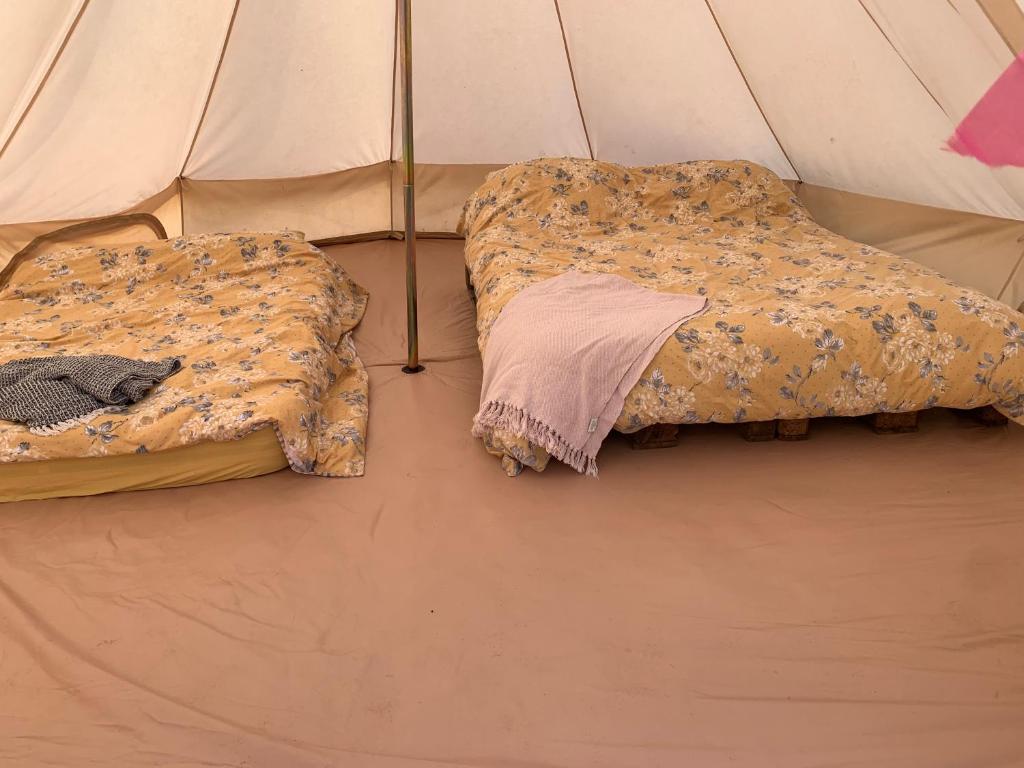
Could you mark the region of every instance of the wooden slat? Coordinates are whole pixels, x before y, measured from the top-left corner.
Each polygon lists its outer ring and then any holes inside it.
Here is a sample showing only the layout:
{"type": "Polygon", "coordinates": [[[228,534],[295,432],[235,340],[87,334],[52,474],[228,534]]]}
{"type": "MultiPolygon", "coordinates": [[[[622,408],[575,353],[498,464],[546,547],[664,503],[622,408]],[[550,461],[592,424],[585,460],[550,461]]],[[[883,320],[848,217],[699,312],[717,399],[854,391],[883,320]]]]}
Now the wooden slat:
{"type": "Polygon", "coordinates": [[[744,440],[751,442],[757,442],[774,440],[776,436],[777,423],[774,419],[770,421],[748,422],[738,424],[740,433],[744,440]]]}
{"type": "Polygon", "coordinates": [[[667,448],[677,446],[679,441],[678,437],[679,429],[677,424],[655,424],[632,434],[628,435],[633,449],[641,450],[667,448]]]}
{"type": "Polygon", "coordinates": [[[890,412],[873,414],[868,417],[868,421],[872,429],[878,434],[895,434],[917,432],[919,411],[909,411],[907,412],[890,412]]]}
{"type": "Polygon", "coordinates": [[[980,408],[970,409],[965,412],[982,425],[993,427],[998,426],[1004,426],[1008,424],[1008,418],[997,410],[992,406],[985,406],[980,408]]]}
{"type": "Polygon", "coordinates": [[[783,420],[781,419],[777,421],[777,439],[784,441],[799,441],[808,439],[809,435],[809,427],[810,419],[791,419],[783,420]]]}

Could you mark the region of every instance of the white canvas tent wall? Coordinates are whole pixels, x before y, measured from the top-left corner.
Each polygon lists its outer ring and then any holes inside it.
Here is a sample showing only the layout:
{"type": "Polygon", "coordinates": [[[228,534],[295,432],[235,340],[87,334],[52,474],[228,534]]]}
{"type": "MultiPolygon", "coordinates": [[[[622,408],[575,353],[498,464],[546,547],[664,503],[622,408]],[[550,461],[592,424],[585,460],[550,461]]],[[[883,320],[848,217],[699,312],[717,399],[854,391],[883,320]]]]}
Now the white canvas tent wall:
{"type": "MultiPolygon", "coordinates": [[[[765,164],[797,185],[799,193],[826,227],[921,260],[1016,306],[1024,297],[1020,260],[1024,233],[1024,169],[992,169],[940,149],[958,122],[1024,45],[1024,15],[1019,0],[511,0],[418,0],[414,4],[415,110],[419,231],[452,232],[464,197],[495,167],[539,155],[576,155],[633,164],[741,157],[765,164]]],[[[134,209],[156,213],[171,233],[291,226],[316,240],[390,233],[401,229],[395,3],[383,0],[0,0],[0,38],[6,58],[0,74],[0,264],[37,234],[63,223],[134,209]]]]}

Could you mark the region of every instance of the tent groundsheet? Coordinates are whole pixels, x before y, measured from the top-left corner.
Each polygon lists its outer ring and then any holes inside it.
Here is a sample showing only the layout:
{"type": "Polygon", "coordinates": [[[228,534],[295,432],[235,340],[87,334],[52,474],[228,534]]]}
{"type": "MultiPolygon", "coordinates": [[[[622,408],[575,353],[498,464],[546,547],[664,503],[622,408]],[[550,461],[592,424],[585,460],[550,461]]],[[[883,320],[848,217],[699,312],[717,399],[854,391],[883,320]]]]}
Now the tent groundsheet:
{"type": "Polygon", "coordinates": [[[344,481],[305,477],[288,472],[200,487],[4,505],[0,522],[0,759],[15,765],[205,766],[220,765],[384,768],[546,766],[818,766],[1017,765],[1024,762],[1024,602],[1020,601],[1024,429],[982,429],[945,411],[926,414],[918,434],[878,437],[857,421],[815,423],[807,443],[745,443],[728,427],[693,427],[672,450],[636,452],[615,438],[601,450],[602,478],[582,478],[563,466],[509,480],[468,432],[481,387],[472,306],[462,282],[461,242],[421,242],[424,374],[405,376],[401,243],[377,242],[328,249],[372,296],[356,342],[372,378],[366,477],[344,481]]]}

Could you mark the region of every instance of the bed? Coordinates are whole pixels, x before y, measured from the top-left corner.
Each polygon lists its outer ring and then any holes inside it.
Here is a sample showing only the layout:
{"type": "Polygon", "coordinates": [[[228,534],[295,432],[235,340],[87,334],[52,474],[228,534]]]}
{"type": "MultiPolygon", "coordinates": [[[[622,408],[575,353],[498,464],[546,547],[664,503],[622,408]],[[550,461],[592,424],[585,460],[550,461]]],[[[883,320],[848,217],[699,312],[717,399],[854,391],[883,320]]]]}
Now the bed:
{"type": "MultiPolygon", "coordinates": [[[[788,187],[770,170],[746,161],[702,161],[635,168],[579,159],[539,159],[498,170],[466,201],[459,227],[466,240],[467,274],[477,300],[478,346],[485,356],[489,330],[507,302],[526,287],[568,270],[614,273],[653,290],[706,295],[709,311],[679,328],[666,342],[629,395],[614,428],[628,434],[656,424],[760,421],[915,411],[938,406],[967,409],[991,405],[1015,421],[1024,423],[1024,315],[976,291],[953,283],[926,267],[847,239],[817,225],[788,187]]],[[[488,451],[501,457],[509,475],[527,466],[542,471],[550,458],[542,449],[509,434],[492,431],[483,437],[488,451]]]]}
{"type": "Polygon", "coordinates": [[[300,473],[340,478],[363,474],[367,415],[367,374],[357,355],[351,333],[367,306],[367,293],[299,233],[283,232],[202,235],[110,245],[83,245],[45,249],[12,261],[0,274],[0,360],[59,354],[114,354],[145,359],[180,357],[183,369],[122,412],[103,415],[61,434],[40,436],[13,422],[0,421],[0,501],[191,484],[266,473],[288,466],[300,473]]]}

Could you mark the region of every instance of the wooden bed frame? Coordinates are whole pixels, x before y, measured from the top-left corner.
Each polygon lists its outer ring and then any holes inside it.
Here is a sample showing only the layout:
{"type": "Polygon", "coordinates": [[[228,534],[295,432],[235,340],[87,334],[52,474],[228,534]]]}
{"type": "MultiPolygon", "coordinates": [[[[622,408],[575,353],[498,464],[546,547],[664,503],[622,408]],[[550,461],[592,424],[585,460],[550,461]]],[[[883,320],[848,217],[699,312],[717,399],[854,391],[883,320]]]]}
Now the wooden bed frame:
{"type": "MultiPolygon", "coordinates": [[[[741,436],[750,443],[777,440],[793,442],[809,439],[811,418],[799,419],[780,419],[767,421],[745,422],[736,425],[741,436]]],[[[920,411],[876,413],[861,417],[875,433],[885,435],[917,432],[920,411]]],[[[679,443],[679,428],[684,425],[659,423],[627,435],[634,449],[642,450],[674,447],[679,443]]],[[[990,406],[960,411],[984,426],[995,427],[1007,425],[1009,419],[990,406]]],[[[472,301],[476,303],[476,296],[468,265],[465,269],[465,282],[472,301]]]]}
{"type": "MultiPolygon", "coordinates": [[[[806,440],[810,435],[810,419],[800,419],[780,420],[741,423],[737,425],[740,436],[751,443],[775,440],[790,441],[806,440]]],[[[899,434],[917,432],[920,411],[874,413],[860,418],[877,434],[899,434]]],[[[634,449],[652,449],[672,447],[679,443],[679,424],[655,424],[628,436],[634,449]]],[[[1008,419],[990,405],[978,408],[959,411],[986,427],[1000,427],[1008,424],[1008,419]]]]}

